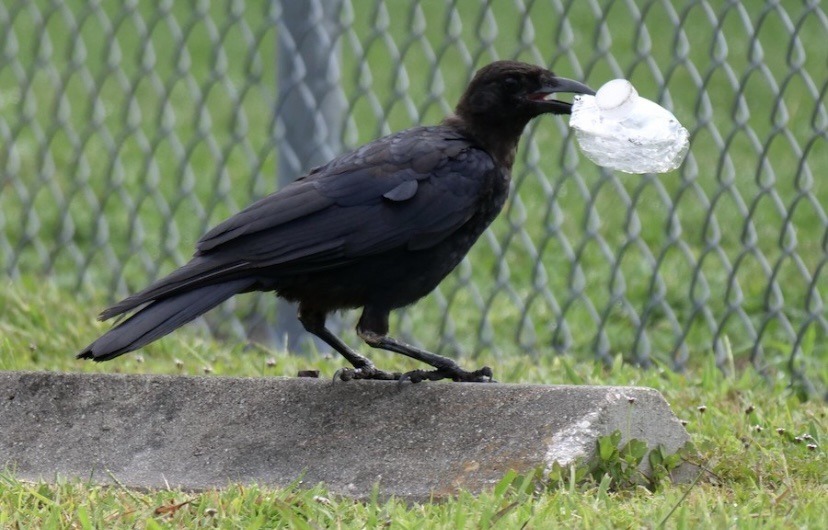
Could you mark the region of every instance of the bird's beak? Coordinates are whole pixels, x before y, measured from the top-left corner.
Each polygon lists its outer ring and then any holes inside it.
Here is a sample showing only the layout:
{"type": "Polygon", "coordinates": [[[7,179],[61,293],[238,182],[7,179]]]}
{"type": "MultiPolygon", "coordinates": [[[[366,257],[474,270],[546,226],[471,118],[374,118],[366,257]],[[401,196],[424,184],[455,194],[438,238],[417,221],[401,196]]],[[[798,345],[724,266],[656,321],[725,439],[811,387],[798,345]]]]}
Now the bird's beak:
{"type": "Polygon", "coordinates": [[[588,86],[580,82],[565,78],[557,77],[553,77],[549,85],[549,93],[569,93],[580,94],[595,95],[595,91],[588,86]]]}
{"type": "Polygon", "coordinates": [[[571,104],[566,102],[557,100],[552,98],[553,94],[564,93],[594,95],[595,91],[588,86],[578,81],[560,77],[551,76],[544,81],[541,88],[533,93],[529,94],[529,99],[543,105],[545,112],[550,112],[556,114],[571,114],[571,104]]]}

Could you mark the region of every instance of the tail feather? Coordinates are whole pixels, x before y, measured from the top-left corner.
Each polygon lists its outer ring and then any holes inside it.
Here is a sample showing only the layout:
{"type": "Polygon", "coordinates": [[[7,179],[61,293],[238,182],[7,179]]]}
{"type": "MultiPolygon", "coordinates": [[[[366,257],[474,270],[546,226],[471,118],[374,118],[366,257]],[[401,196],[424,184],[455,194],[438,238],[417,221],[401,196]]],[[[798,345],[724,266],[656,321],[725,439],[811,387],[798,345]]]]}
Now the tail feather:
{"type": "Polygon", "coordinates": [[[179,292],[197,288],[208,282],[214,285],[220,285],[220,276],[225,276],[240,268],[244,267],[247,263],[229,263],[217,262],[208,258],[196,257],[185,265],[141,291],[126,298],[103,311],[99,316],[99,320],[106,320],[115,316],[129,312],[153,300],[164,299],[171,295],[176,297],[179,292]]]}
{"type": "Polygon", "coordinates": [[[128,318],[111,329],[79,353],[76,357],[98,361],[109,360],[125,353],[135,350],[164,336],[208,311],[237,293],[243,292],[253,285],[254,279],[240,279],[201,287],[189,291],[153,301],[128,318]]]}

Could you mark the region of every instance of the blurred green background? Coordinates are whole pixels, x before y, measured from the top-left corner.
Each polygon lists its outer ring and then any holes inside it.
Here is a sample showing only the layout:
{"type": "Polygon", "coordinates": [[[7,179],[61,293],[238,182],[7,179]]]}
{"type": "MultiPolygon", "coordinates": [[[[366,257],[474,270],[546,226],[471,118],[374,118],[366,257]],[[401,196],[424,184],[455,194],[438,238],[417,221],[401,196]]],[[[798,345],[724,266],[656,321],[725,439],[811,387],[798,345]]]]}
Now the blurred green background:
{"type": "MultiPolygon", "coordinates": [[[[820,2],[628,1],[587,2],[341,2],[329,38],[337,44],[344,149],[414,124],[439,122],[450,110],[475,69],[495,59],[514,58],[548,66],[559,74],[597,87],[616,76],[630,79],[641,94],[670,108],[691,133],[691,152],[683,167],[666,175],[611,174],[580,157],[564,118],[542,117],[529,126],[513,173],[514,193],[503,214],[439,291],[398,315],[391,332],[446,354],[542,355],[551,352],[608,360],[617,353],[643,365],[655,361],[677,368],[712,354],[723,369],[752,362],[763,372],[824,389],[827,323],[823,303],[828,284],[828,187],[821,176],[828,164],[825,97],[828,84],[828,19],[820,2]]],[[[92,317],[102,308],[83,303],[115,300],[186,261],[204,230],[277,186],[279,148],[292,124],[281,119],[276,65],[281,34],[290,31],[279,2],[95,2],[63,1],[5,2],[0,6],[0,267],[14,284],[53,282],[92,317]]],[[[238,319],[219,318],[214,324],[222,335],[245,327],[238,319]]],[[[244,314],[254,302],[251,296],[225,308],[223,315],[244,314]]],[[[273,310],[268,296],[253,309],[268,317],[273,310]]],[[[344,316],[347,329],[356,315],[344,316]]]]}

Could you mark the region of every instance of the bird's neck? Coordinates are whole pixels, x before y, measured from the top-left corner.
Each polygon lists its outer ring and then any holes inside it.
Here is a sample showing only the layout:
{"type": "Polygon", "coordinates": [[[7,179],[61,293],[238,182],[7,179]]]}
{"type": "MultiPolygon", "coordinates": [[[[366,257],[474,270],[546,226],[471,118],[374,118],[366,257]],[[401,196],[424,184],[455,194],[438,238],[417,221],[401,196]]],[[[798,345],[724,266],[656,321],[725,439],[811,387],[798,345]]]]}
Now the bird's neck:
{"type": "Polygon", "coordinates": [[[493,156],[499,164],[511,170],[514,162],[520,137],[526,124],[520,124],[512,122],[508,124],[477,123],[473,120],[465,119],[455,115],[450,115],[443,121],[444,125],[454,128],[467,137],[472,139],[493,156]]]}

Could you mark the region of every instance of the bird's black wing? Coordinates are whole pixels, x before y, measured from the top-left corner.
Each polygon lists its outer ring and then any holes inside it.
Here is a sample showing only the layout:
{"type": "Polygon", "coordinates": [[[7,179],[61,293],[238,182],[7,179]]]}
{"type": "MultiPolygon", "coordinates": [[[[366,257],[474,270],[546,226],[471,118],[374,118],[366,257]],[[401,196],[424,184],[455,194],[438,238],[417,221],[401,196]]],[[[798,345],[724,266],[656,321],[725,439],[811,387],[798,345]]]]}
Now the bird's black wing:
{"type": "Polygon", "coordinates": [[[334,268],[396,248],[426,249],[444,240],[464,224],[485,200],[487,185],[500,173],[490,155],[450,127],[438,126],[411,129],[374,141],[315,170],[279,191],[256,202],[209,231],[198,243],[196,255],[191,261],[155,283],[104,311],[100,317],[105,319],[131,310],[147,302],[213,284],[244,278],[316,271],[334,268]]]}
{"type": "Polygon", "coordinates": [[[211,230],[198,242],[198,255],[232,256],[234,261],[242,260],[250,267],[283,267],[287,270],[312,270],[331,267],[396,248],[423,249],[442,241],[460,227],[475,213],[486,183],[496,176],[497,168],[489,155],[452,129],[445,127],[423,127],[402,132],[373,142],[314,171],[278,192],[259,201],[211,230]]]}

